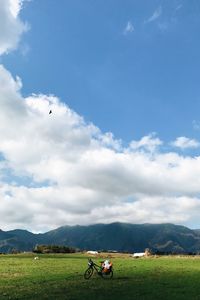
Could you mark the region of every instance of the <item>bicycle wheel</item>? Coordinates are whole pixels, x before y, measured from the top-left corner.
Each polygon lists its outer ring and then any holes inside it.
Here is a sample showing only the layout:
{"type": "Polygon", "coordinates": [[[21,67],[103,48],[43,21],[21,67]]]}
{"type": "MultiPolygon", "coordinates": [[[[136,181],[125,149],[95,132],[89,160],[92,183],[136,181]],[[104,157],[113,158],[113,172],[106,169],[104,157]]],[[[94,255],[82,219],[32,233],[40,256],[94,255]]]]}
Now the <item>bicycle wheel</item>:
{"type": "Polygon", "coordinates": [[[113,276],[113,271],[111,270],[108,272],[102,272],[101,276],[102,274],[102,278],[107,279],[111,279],[113,276]]]}
{"type": "Polygon", "coordinates": [[[90,268],[90,267],[85,271],[84,276],[85,277],[83,278],[88,279],[92,276],[93,272],[93,268],[90,268]]]}

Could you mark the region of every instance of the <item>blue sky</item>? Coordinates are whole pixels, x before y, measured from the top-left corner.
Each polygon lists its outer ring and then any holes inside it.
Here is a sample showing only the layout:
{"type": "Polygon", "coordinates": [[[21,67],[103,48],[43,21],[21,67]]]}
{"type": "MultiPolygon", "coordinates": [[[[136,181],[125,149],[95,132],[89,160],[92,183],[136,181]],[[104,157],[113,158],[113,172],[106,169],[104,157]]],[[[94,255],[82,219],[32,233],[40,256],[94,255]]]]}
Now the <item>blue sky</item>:
{"type": "Polygon", "coordinates": [[[21,51],[17,51],[3,57],[1,62],[14,74],[18,74],[23,80],[22,94],[27,95],[33,92],[51,93],[58,96],[79,114],[83,115],[86,120],[94,123],[105,132],[110,131],[118,138],[128,143],[132,139],[138,139],[152,132],[157,132],[162,139],[169,142],[177,136],[188,136],[192,138],[199,138],[199,132],[193,128],[193,120],[198,122],[200,105],[199,96],[200,89],[199,84],[200,62],[199,58],[200,48],[199,36],[200,24],[200,4],[197,0],[185,1],[181,0],[177,1],[136,1],[132,0],[120,1],[63,0],[59,2],[54,0],[44,1],[35,0],[24,4],[24,8],[21,12],[21,18],[29,23],[30,29],[24,36],[21,45],[21,51]],[[133,30],[126,30],[128,22],[132,25],[133,30]]]}
{"type": "Polygon", "coordinates": [[[0,228],[5,229],[23,228],[38,232],[42,232],[64,225],[100,223],[110,223],[116,221],[135,223],[159,223],[168,222],[185,225],[194,228],[200,228],[199,218],[200,200],[200,100],[200,87],[199,82],[200,74],[200,3],[196,0],[136,0],[30,0],[0,0],[0,192],[0,228]]]}

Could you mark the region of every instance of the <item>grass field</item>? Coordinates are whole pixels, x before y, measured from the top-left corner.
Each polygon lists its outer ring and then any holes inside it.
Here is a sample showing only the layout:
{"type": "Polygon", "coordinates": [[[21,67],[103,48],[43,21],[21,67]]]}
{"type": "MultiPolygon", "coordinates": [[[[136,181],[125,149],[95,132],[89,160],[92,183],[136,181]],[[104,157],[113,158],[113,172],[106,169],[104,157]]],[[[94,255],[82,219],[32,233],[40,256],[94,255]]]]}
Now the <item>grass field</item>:
{"type": "MultiPolygon", "coordinates": [[[[41,255],[39,260],[34,260],[34,255],[23,254],[25,255],[0,255],[0,299],[39,299],[51,299],[57,300],[66,299],[70,300],[111,299],[163,299],[188,299],[200,299],[200,258],[196,257],[169,257],[133,259],[127,255],[123,256],[117,256],[112,258],[114,266],[114,277],[110,280],[106,280],[95,274],[88,280],[83,279],[83,274],[87,266],[87,256],[79,254],[59,255],[41,255]]],[[[101,258],[97,258],[93,260],[99,262],[101,258]]]]}

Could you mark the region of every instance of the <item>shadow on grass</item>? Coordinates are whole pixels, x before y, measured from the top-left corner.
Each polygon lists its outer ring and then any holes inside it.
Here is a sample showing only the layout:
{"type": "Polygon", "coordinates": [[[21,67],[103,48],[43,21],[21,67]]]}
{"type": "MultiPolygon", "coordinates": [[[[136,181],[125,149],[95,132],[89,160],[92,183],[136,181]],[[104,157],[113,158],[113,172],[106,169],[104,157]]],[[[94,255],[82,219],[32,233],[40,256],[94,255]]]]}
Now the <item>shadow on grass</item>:
{"type": "Polygon", "coordinates": [[[132,279],[130,277],[126,276],[114,276],[116,277],[112,276],[114,277],[110,280],[119,280],[126,281],[132,279]]]}

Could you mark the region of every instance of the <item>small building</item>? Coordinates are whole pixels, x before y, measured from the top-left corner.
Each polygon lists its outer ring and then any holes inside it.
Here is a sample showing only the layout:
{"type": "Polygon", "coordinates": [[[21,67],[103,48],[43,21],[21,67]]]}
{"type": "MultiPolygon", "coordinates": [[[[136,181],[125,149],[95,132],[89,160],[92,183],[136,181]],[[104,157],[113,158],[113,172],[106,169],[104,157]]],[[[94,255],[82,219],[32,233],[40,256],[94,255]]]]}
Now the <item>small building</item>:
{"type": "Polygon", "coordinates": [[[145,252],[135,253],[134,252],[132,256],[135,258],[146,257],[151,255],[151,252],[149,248],[145,249],[145,252]]]}
{"type": "Polygon", "coordinates": [[[88,252],[87,250],[87,254],[93,255],[97,255],[98,253],[98,251],[89,250],[88,252]]]}
{"type": "Polygon", "coordinates": [[[142,253],[135,253],[132,255],[134,258],[138,258],[146,256],[145,252],[140,252],[142,253]]]}

